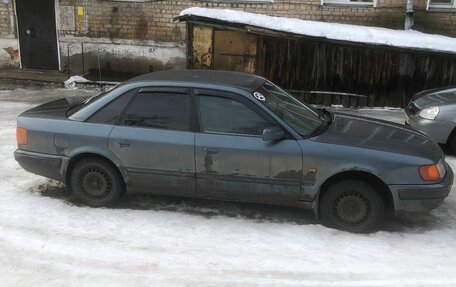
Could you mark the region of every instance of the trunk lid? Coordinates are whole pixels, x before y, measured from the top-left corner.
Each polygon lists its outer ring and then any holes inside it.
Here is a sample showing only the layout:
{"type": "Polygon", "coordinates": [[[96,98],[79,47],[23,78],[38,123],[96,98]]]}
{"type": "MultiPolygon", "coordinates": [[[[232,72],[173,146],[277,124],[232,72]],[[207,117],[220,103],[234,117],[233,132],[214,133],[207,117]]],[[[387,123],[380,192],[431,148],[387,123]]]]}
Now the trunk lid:
{"type": "Polygon", "coordinates": [[[69,109],[84,102],[88,97],[69,97],[67,98],[61,98],[38,106],[28,110],[21,114],[20,117],[24,117],[47,118],[66,118],[66,114],[69,109]]]}

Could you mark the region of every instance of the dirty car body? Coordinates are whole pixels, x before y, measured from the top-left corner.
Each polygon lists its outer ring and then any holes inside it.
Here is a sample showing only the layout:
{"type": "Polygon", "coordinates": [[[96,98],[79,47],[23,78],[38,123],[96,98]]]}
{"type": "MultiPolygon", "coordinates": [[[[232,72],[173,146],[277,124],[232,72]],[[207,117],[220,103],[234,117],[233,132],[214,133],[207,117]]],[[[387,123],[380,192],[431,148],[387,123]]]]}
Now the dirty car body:
{"type": "Polygon", "coordinates": [[[120,191],[207,198],[311,208],[327,217],[346,215],[335,227],[355,231],[366,231],[373,228],[372,224],[362,223],[374,209],[382,211],[418,211],[437,207],[449,193],[453,179],[453,172],[445,161],[441,149],[429,138],[402,125],[362,117],[316,110],[299,102],[262,77],[234,72],[185,70],[160,72],[144,75],[123,83],[107,93],[81,103],[79,99],[62,99],[45,104],[25,112],[18,117],[18,146],[15,157],[21,166],[28,171],[66,183],[69,189],[77,191],[83,201],[92,206],[110,205],[114,200],[105,198],[119,177],[120,191]],[[432,166],[439,174],[430,180],[424,180],[419,167],[432,166]],[[97,167],[105,167],[104,178],[97,173],[97,167]],[[334,214],[325,214],[326,209],[334,210],[334,214]],[[334,201],[329,195],[324,194],[334,192],[334,201]],[[339,190],[347,185],[345,194],[339,190]],[[373,188],[371,193],[362,190],[373,188]],[[382,201],[376,206],[372,201],[382,201]]]}

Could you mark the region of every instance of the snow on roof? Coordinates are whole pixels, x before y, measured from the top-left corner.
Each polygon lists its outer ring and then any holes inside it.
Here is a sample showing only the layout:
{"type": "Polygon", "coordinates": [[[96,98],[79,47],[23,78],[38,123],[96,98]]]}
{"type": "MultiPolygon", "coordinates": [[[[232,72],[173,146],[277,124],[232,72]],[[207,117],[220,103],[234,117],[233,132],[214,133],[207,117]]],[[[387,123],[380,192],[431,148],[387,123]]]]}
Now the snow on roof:
{"type": "Polygon", "coordinates": [[[314,37],[319,37],[336,40],[363,43],[377,45],[383,45],[406,48],[436,51],[450,53],[456,53],[456,38],[433,34],[428,34],[413,30],[397,30],[377,27],[323,22],[304,20],[293,18],[278,17],[226,9],[212,9],[196,7],[194,7],[183,10],[179,16],[196,16],[214,19],[228,22],[260,27],[272,30],[292,33],[314,37]]]}

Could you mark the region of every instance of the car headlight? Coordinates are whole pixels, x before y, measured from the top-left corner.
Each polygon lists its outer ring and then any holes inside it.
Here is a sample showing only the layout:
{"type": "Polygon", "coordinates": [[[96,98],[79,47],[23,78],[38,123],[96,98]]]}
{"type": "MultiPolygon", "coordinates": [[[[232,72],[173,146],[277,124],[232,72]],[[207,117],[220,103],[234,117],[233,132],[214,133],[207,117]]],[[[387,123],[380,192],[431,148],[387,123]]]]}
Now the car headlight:
{"type": "Polygon", "coordinates": [[[433,106],[424,109],[420,111],[419,116],[426,119],[433,120],[435,119],[439,112],[439,107],[435,106],[433,106]]]}

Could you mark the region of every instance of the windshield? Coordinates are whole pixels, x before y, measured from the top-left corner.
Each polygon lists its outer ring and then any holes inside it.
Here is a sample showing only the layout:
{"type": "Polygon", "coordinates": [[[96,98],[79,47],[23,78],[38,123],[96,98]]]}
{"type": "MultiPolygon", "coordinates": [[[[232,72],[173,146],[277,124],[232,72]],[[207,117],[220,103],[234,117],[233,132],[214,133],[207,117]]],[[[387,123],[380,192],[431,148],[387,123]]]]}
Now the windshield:
{"type": "Polygon", "coordinates": [[[302,103],[286,92],[277,86],[267,80],[254,95],[259,101],[266,106],[275,114],[283,120],[302,136],[308,136],[314,133],[318,128],[324,124],[324,122],[316,111],[310,107],[302,103]]]}

